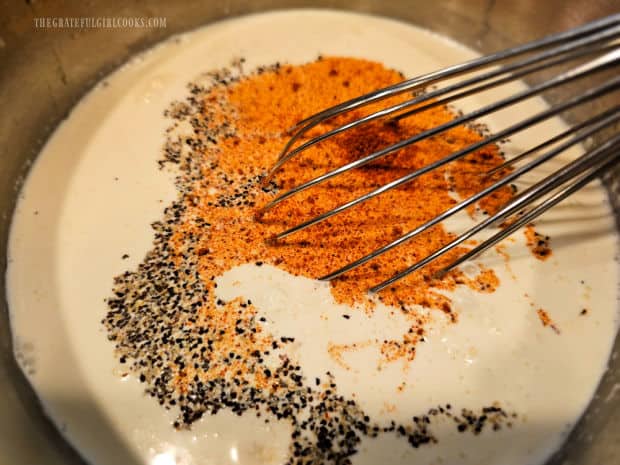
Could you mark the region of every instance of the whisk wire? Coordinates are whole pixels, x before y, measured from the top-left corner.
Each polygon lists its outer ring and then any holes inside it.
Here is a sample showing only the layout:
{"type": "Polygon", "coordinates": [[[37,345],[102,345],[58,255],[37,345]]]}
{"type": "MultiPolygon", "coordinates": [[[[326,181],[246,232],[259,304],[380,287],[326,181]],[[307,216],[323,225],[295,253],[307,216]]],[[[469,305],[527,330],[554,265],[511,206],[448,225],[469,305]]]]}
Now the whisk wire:
{"type": "MultiPolygon", "coordinates": [[[[558,203],[571,195],[604,173],[617,163],[620,155],[620,147],[616,144],[615,148],[607,152],[611,155],[603,163],[588,172],[583,176],[546,200],[541,204],[520,217],[515,221],[491,237],[458,258],[450,264],[434,275],[439,278],[466,261],[478,256],[510,235],[525,225],[530,223],[552,207],[558,203]]],[[[377,288],[375,292],[380,291],[377,288]]]]}
{"type": "Polygon", "coordinates": [[[542,149],[551,145],[582,129],[598,122],[603,119],[620,111],[615,107],[607,110],[602,113],[584,121],[576,124],[568,129],[533,147],[515,156],[492,168],[486,172],[486,176],[492,176],[497,173],[538,152],[542,149]]]}
{"type": "Polygon", "coordinates": [[[574,40],[585,35],[591,34],[620,24],[620,13],[619,13],[586,24],[567,31],[556,33],[543,38],[481,57],[425,74],[364,95],[339,104],[309,117],[296,124],[290,131],[297,131],[292,137],[291,142],[302,134],[310,129],[320,122],[356,108],[405,92],[414,90],[441,80],[454,77],[486,67],[495,65],[509,59],[566,41],[574,40]]]}
{"type": "MultiPolygon", "coordinates": [[[[330,179],[352,169],[359,168],[395,152],[405,147],[476,119],[480,118],[504,108],[515,104],[553,88],[594,72],[600,71],[614,64],[620,57],[620,49],[616,49],[604,55],[570,70],[562,73],[554,78],[505,98],[443,124],[427,130],[414,136],[379,150],[371,154],[337,168],[304,183],[278,196],[267,204],[261,209],[260,214],[264,213],[286,199],[298,193],[330,179]]],[[[438,167],[430,164],[428,170],[438,167]]]]}
{"type": "MultiPolygon", "coordinates": [[[[620,155],[618,144],[620,140],[620,135],[617,135],[598,148],[589,152],[578,159],[565,166],[558,172],[547,177],[520,195],[516,197],[497,213],[476,225],[436,251],[385,281],[371,288],[369,292],[378,292],[426,265],[453,249],[484,229],[497,222],[499,218],[515,214],[526,205],[538,199],[569,180],[597,163],[603,161],[605,167],[610,163],[615,162],[620,155]]],[[[534,209],[518,221],[518,227],[507,228],[508,232],[500,232],[498,237],[504,237],[525,224],[530,222],[552,206],[573,192],[577,185],[581,187],[578,180],[570,188],[551,198],[553,200],[534,209]]],[[[453,266],[449,265],[438,273],[444,274],[453,266]]],[[[483,251],[473,249],[472,256],[483,251]]],[[[490,243],[495,239],[491,238],[485,248],[491,247],[490,243]]],[[[585,176],[583,182],[590,177],[585,176]]]]}
{"type": "MultiPolygon", "coordinates": [[[[279,240],[301,230],[316,224],[370,199],[413,180],[427,173],[478,150],[485,146],[503,139],[560,113],[620,87],[620,76],[602,85],[568,101],[543,111],[482,140],[440,159],[359,197],[303,222],[276,235],[274,239],[279,240]]],[[[302,190],[312,187],[305,183],[278,197],[271,202],[276,204],[285,199],[294,195],[302,190]]],[[[267,210],[274,205],[267,204],[263,210],[267,210]]],[[[341,172],[347,171],[346,165],[340,168],[341,172]]]]}
{"type": "Polygon", "coordinates": [[[397,121],[434,107],[445,104],[506,83],[518,79],[547,67],[553,66],[582,57],[587,55],[617,48],[620,44],[612,44],[605,48],[595,46],[595,44],[618,37],[620,33],[620,26],[580,40],[551,49],[534,56],[448,86],[440,89],[435,90],[409,100],[375,112],[333,129],[302,144],[294,149],[290,150],[293,144],[303,133],[295,134],[281,152],[276,163],[264,179],[267,183],[282,165],[298,154],[315,145],[336,135],[377,119],[384,118],[405,109],[450,93],[504,74],[509,75],[464,91],[434,101],[406,112],[395,115],[393,119],[397,121]]]}
{"type": "MultiPolygon", "coordinates": [[[[257,212],[258,217],[294,195],[349,171],[363,167],[406,147],[509,107],[563,85],[615,66],[620,62],[620,13],[574,29],[417,77],[358,97],[308,117],[291,128],[292,136],[263,181],[267,182],[291,158],[307,149],[336,135],[381,118],[389,118],[396,121],[426,110],[486,91],[551,67],[589,56],[593,57],[540,83],[458,116],[450,121],[425,130],[308,180],[278,195],[257,212]],[[456,78],[473,72],[477,74],[429,91],[348,122],[293,147],[310,129],[334,117],[402,93],[426,89],[429,85],[456,78]]],[[[482,242],[438,273],[443,274],[495,244],[589,182],[619,159],[620,135],[616,135],[597,147],[587,151],[555,172],[516,195],[494,213],[431,254],[371,289],[377,292],[433,261],[485,229],[502,223],[500,231],[482,242]],[[538,206],[528,207],[541,200],[538,206]]],[[[393,241],[319,279],[331,280],[391,250],[518,179],[558,155],[620,122],[620,106],[615,105],[584,121],[554,135],[481,174],[486,177],[501,174],[501,178],[393,241]],[[507,169],[534,155],[534,159],[504,174],[507,169]]],[[[618,90],[620,86],[620,76],[616,75],[604,83],[560,103],[521,120],[480,140],[339,206],[300,223],[274,236],[278,240],[309,227],[472,153],[490,144],[496,143],[555,116],[618,90]]]]}
{"type": "MultiPolygon", "coordinates": [[[[401,236],[397,239],[353,262],[319,279],[329,281],[347,272],[352,270],[402,244],[471,205],[498,189],[511,183],[536,167],[555,157],[569,148],[579,143],[606,127],[620,121],[620,109],[611,115],[557,147],[547,152],[529,163],[505,176],[495,183],[462,201],[430,220],[401,236]]],[[[497,221],[501,216],[493,215],[493,222],[497,221]]],[[[487,219],[483,223],[485,228],[489,223],[487,219]]]]}

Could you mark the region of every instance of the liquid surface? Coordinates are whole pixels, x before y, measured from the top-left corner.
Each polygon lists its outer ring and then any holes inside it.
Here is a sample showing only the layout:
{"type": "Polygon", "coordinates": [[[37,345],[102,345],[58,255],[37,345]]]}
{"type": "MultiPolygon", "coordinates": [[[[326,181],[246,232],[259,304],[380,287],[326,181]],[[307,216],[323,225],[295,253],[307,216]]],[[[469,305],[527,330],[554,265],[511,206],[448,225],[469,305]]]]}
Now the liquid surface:
{"type": "MultiPolygon", "coordinates": [[[[162,409],[154,399],[143,394],[143,386],[118,363],[101,324],[113,277],[139,264],[152,243],[150,223],[159,219],[165,206],[176,198],[171,173],[157,169],[168,121],[161,115],[171,101],[186,96],[185,84],[204,71],[229,66],[232,60],[244,56],[247,69],[276,62],[304,63],[321,54],[359,57],[378,61],[412,76],[473,57],[472,51],[410,26],[377,18],[341,13],[303,11],[265,14],[216,24],[168,42],[137,58],[96,88],[78,106],[49,141],[30,174],[16,212],[11,235],[7,283],[17,357],[53,420],[82,454],[94,464],[140,463],[165,464],[283,463],[288,456],[290,432],[287,424],[224,411],[201,419],[185,432],[171,427],[178,413],[162,409]]],[[[478,294],[463,288],[449,294],[460,315],[456,326],[437,316],[406,375],[399,364],[377,371],[376,353],[360,351],[345,360],[350,369],[344,369],[326,350],[331,342],[345,344],[369,337],[388,338],[401,333],[403,320],[387,311],[376,311],[373,317],[353,312],[354,325],[339,316],[349,311],[335,303],[326,286],[267,266],[242,265],[217,278],[219,298],[248,298],[269,321],[271,332],[295,337],[294,354],[309,378],[332,372],[342,393],[379,418],[407,418],[448,402],[456,410],[497,403],[518,414],[511,427],[477,436],[460,434],[450,420],[435,426],[438,443],[414,449],[403,439],[388,435],[364,440],[352,461],[361,464],[383,463],[538,464],[557,448],[588,402],[606,365],[616,328],[616,236],[603,189],[592,185],[543,217],[536,230],[551,237],[553,254],[547,261],[536,260],[526,247],[526,236],[518,233],[501,251],[511,256],[509,263],[496,251],[478,260],[498,273],[501,284],[494,294],[478,294]],[[544,311],[558,331],[542,323],[539,309],[544,311]]],[[[493,128],[502,128],[515,114],[507,111],[486,122],[493,128]]],[[[529,147],[531,134],[513,138],[507,152],[529,147]]],[[[559,131],[562,122],[551,121],[533,131],[559,131]]],[[[520,106],[522,112],[542,109],[542,101],[532,101],[520,106]]],[[[464,102],[464,109],[481,101],[464,102]]]]}

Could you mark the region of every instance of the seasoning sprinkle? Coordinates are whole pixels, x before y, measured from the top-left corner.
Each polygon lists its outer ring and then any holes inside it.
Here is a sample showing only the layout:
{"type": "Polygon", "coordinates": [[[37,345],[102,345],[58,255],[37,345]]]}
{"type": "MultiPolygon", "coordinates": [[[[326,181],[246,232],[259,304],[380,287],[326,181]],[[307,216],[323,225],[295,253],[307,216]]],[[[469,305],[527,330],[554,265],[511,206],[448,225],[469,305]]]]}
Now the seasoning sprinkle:
{"type": "MultiPolygon", "coordinates": [[[[268,423],[274,419],[290,423],[292,430],[288,464],[349,464],[363,437],[390,433],[406,439],[413,448],[439,441],[431,427],[437,417],[452,418],[459,431],[480,434],[487,424],[495,431],[511,417],[498,404],[454,414],[450,404],[435,407],[413,417],[407,424],[379,423],[366,414],[356,401],[340,395],[335,377],[328,372],[311,382],[289,352],[296,339],[286,335],[276,338],[268,331],[251,300],[239,298],[227,302],[216,297],[216,277],[238,264],[275,265],[294,275],[316,277],[347,263],[351,256],[362,255],[395,238],[455,203],[454,195],[465,196],[494,182],[477,174],[502,162],[503,158],[497,146],[491,145],[367,204],[307,230],[282,243],[270,245],[266,239],[300,219],[314,215],[458,149],[480,140],[483,127],[462,127],[449,130],[444,137],[422,142],[286,202],[256,223],[255,210],[284,189],[376,149],[452,119],[455,114],[445,107],[434,108],[395,124],[374,123],[336,137],[305,152],[266,186],[260,182],[287,138],[286,129],[304,117],[334,103],[399,81],[403,76],[376,63],[358,59],[321,57],[317,62],[296,66],[277,63],[247,75],[241,74],[241,60],[234,68],[215,71],[190,84],[187,101],[173,103],[165,114],[173,121],[159,166],[175,168],[178,199],[166,208],[162,219],[153,223],[154,245],[135,270],[116,276],[103,323],[120,359],[162,406],[179,412],[174,428],[189,428],[194,421],[225,409],[240,415],[251,411],[268,423]],[[188,125],[193,129],[188,135],[181,130],[188,125]]],[[[381,296],[382,301],[407,317],[410,323],[400,339],[378,341],[385,363],[414,360],[416,343],[423,341],[428,317],[415,309],[420,306],[446,314],[454,324],[459,320],[444,292],[465,285],[479,292],[492,292],[500,283],[492,270],[481,268],[473,278],[455,270],[441,280],[429,279],[433,272],[465,249],[458,248],[420,274],[412,275],[381,296]]],[[[370,283],[390,275],[453,238],[440,224],[395,253],[388,254],[334,282],[331,289],[337,302],[349,304],[353,311],[373,311],[375,303],[365,295],[370,283]]],[[[491,213],[514,194],[509,187],[482,200],[469,214],[491,213]]],[[[360,347],[332,345],[330,352],[335,356],[360,347]]],[[[337,118],[320,131],[345,122],[337,118]]],[[[362,114],[355,112],[347,117],[356,118],[362,114]]]]}

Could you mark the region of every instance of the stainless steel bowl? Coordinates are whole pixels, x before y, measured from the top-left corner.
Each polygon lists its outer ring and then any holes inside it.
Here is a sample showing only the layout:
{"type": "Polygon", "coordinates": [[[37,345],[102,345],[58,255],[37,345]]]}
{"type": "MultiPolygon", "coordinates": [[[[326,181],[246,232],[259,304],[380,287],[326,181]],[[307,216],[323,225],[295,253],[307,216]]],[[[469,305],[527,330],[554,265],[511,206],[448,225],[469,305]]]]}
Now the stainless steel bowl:
{"type": "MultiPolygon", "coordinates": [[[[8,0],[0,0],[0,101],[2,108],[0,119],[0,269],[4,272],[7,260],[5,252],[11,217],[18,191],[31,163],[52,131],[84,93],[100,79],[138,52],[166,37],[220,19],[252,12],[295,7],[323,7],[360,11],[404,20],[448,36],[484,53],[573,26],[620,10],[619,0],[519,0],[434,0],[430,2],[419,0],[228,0],[214,1],[186,0],[183,4],[161,0],[130,0],[122,3],[100,0],[81,1],[51,0],[45,2],[8,0]],[[140,29],[35,30],[34,17],[57,17],[146,16],[166,17],[166,29],[140,29]]],[[[13,356],[4,286],[0,286],[0,463],[13,465],[32,464],[83,464],[78,454],[70,448],[43,414],[36,397],[18,367],[13,356]]],[[[609,367],[589,408],[563,447],[547,464],[591,465],[620,463],[620,356],[620,340],[617,339],[609,367]]],[[[616,213],[620,197],[620,170],[606,175],[606,182],[616,213]]],[[[554,93],[548,99],[562,98],[562,93],[554,93]]]]}

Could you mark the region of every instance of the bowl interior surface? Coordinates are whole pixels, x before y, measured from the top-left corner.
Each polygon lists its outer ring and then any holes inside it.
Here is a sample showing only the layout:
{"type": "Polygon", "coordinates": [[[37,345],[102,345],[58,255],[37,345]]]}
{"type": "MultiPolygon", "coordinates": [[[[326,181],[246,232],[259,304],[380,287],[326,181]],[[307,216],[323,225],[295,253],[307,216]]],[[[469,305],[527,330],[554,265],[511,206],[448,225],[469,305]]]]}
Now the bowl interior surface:
{"type": "MultiPolygon", "coordinates": [[[[430,2],[419,0],[317,0],[226,0],[219,2],[187,1],[182,4],[160,0],[118,2],[98,0],[87,2],[53,0],[43,3],[0,0],[0,8],[4,13],[0,18],[0,100],[4,105],[0,123],[0,266],[3,277],[7,264],[6,249],[11,217],[19,190],[30,165],[52,131],[86,92],[98,81],[137,53],[165,38],[223,18],[267,10],[306,7],[343,9],[380,15],[409,22],[447,36],[484,53],[496,50],[568,28],[620,11],[620,6],[615,0],[569,1],[556,0],[541,2],[530,0],[515,2],[499,0],[437,0],[430,2]],[[156,16],[166,18],[167,28],[135,29],[36,30],[33,19],[43,17],[81,17],[156,16]]],[[[4,284],[0,288],[0,445],[1,461],[17,465],[37,463],[73,465],[83,463],[79,456],[63,439],[43,413],[36,397],[14,360],[4,284]]],[[[620,463],[620,360],[620,342],[617,337],[608,369],[590,406],[560,451],[547,464],[584,465],[620,463]]],[[[620,197],[620,170],[614,170],[604,177],[614,209],[617,213],[620,197]]],[[[551,102],[565,96],[559,91],[546,96],[551,102]]],[[[582,111],[590,112],[596,109],[593,105],[582,111]]],[[[580,116],[569,114],[568,119],[580,116]]]]}

